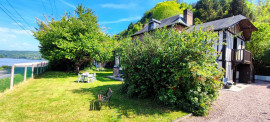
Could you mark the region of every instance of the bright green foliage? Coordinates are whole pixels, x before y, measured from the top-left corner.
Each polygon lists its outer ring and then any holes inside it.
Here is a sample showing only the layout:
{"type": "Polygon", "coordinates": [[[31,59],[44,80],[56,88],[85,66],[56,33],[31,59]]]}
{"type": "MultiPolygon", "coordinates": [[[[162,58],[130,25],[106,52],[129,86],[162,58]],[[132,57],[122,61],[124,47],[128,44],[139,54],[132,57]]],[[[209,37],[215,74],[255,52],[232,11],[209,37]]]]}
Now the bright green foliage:
{"type": "Polygon", "coordinates": [[[270,75],[270,64],[269,60],[270,54],[269,55],[270,43],[270,24],[268,23],[260,23],[254,22],[255,26],[259,29],[257,30],[259,31],[253,32],[250,42],[246,45],[247,50],[251,51],[254,59],[254,65],[255,73],[257,74],[266,75],[270,75]]]}
{"type": "Polygon", "coordinates": [[[106,61],[110,59],[112,55],[111,52],[112,48],[110,47],[111,43],[110,37],[101,32],[99,26],[97,22],[97,17],[93,13],[91,9],[85,9],[81,4],[76,10],[76,15],[66,15],[61,18],[61,20],[57,21],[51,20],[53,21],[47,23],[38,21],[39,28],[37,32],[34,32],[34,36],[40,41],[40,51],[43,58],[48,60],[52,63],[54,68],[72,69],[73,70],[76,66],[76,72],[79,73],[79,67],[89,63],[94,60],[101,61],[106,61]]]}
{"type": "Polygon", "coordinates": [[[157,4],[156,5],[156,6],[151,9],[150,10],[145,12],[143,17],[136,23],[130,23],[130,24],[127,29],[119,33],[119,35],[123,37],[127,37],[130,36],[143,28],[143,24],[145,24],[152,18],[159,20],[165,19],[165,18],[173,16],[179,14],[183,14],[183,11],[186,9],[188,9],[192,10],[192,6],[187,4],[188,3],[181,2],[183,3],[177,3],[176,0],[171,0],[173,1],[167,1],[161,2],[157,4]]]}
{"type": "Polygon", "coordinates": [[[4,56],[0,54],[0,58],[4,58],[4,56]]]}
{"type": "Polygon", "coordinates": [[[190,9],[192,8],[185,3],[182,3],[180,4],[175,1],[164,1],[166,2],[161,2],[157,4],[156,5],[155,7],[145,13],[141,21],[142,22],[148,22],[149,19],[153,18],[159,20],[160,20],[179,14],[183,14],[183,12],[186,8],[190,8],[190,9]]]}
{"type": "Polygon", "coordinates": [[[167,30],[165,29],[154,31],[151,35],[146,34],[143,41],[136,41],[128,43],[122,54],[122,65],[125,70],[125,81],[122,88],[122,92],[127,94],[132,97],[147,98],[152,98],[163,103],[164,104],[172,107],[181,108],[196,115],[205,115],[208,111],[211,103],[218,95],[218,91],[221,87],[221,83],[220,81],[223,75],[222,69],[218,67],[218,65],[215,60],[217,58],[216,51],[212,46],[215,44],[213,39],[217,38],[217,34],[210,31],[195,30],[190,32],[184,31],[180,33],[172,29],[167,30]]]}
{"type": "Polygon", "coordinates": [[[255,21],[258,22],[270,23],[270,0],[265,0],[267,1],[260,1],[259,5],[256,7],[255,8],[255,21]]]}

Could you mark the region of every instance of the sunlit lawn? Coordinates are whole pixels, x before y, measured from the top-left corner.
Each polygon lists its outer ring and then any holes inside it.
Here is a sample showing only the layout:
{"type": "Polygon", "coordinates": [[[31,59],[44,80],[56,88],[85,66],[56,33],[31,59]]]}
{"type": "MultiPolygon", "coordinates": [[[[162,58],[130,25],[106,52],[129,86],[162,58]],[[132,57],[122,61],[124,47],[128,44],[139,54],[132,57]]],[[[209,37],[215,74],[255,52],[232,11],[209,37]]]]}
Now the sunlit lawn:
{"type": "Polygon", "coordinates": [[[112,74],[112,71],[100,72],[97,73],[97,81],[93,83],[80,83],[74,82],[77,80],[77,76],[72,73],[56,72],[51,71],[44,74],[36,79],[27,81],[27,83],[21,84],[13,90],[0,95],[0,121],[171,121],[187,114],[178,110],[171,110],[150,100],[142,100],[129,98],[124,95],[119,93],[119,89],[122,83],[121,81],[114,81],[104,77],[112,74]],[[104,107],[100,110],[89,110],[90,101],[97,99],[97,95],[101,90],[105,92],[109,86],[114,92],[111,101],[111,109],[104,107]]]}

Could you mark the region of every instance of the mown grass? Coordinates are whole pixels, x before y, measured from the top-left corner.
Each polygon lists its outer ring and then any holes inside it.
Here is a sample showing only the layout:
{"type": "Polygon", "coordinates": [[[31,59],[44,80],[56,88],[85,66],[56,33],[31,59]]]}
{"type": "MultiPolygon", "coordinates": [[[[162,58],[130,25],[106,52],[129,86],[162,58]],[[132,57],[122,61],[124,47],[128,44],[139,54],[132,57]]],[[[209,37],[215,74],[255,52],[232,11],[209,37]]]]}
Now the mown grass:
{"type": "Polygon", "coordinates": [[[76,83],[77,76],[72,73],[56,72],[52,71],[44,73],[36,79],[27,81],[27,83],[21,85],[12,91],[3,94],[0,98],[0,121],[171,121],[179,117],[186,115],[187,113],[177,110],[171,110],[148,99],[131,99],[124,95],[119,93],[119,89],[122,83],[121,81],[114,81],[104,77],[108,75],[112,75],[112,71],[107,70],[104,72],[97,72],[97,80],[93,83],[76,83]],[[111,101],[111,109],[103,106],[101,110],[89,110],[90,102],[97,99],[97,94],[101,91],[106,91],[110,87],[114,92],[111,101]]]}
{"type": "MultiPolygon", "coordinates": [[[[24,67],[16,67],[14,70],[14,75],[15,73],[14,77],[13,84],[16,85],[24,80],[24,67]]],[[[2,79],[0,79],[0,92],[6,91],[5,90],[10,88],[10,77],[2,79]]],[[[27,79],[31,77],[31,71],[32,71],[31,67],[28,67],[27,70],[27,79]]],[[[10,69],[8,69],[8,72],[10,72],[10,69]]]]}

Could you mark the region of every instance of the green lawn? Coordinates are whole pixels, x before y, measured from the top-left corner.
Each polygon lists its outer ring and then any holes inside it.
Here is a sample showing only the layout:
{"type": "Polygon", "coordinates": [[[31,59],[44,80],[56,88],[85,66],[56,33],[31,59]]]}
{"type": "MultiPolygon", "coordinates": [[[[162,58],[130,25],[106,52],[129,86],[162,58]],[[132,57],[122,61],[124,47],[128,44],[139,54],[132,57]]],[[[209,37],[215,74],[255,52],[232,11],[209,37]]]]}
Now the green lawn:
{"type": "Polygon", "coordinates": [[[56,72],[51,71],[43,74],[35,80],[29,80],[25,83],[21,84],[12,91],[0,94],[0,121],[170,121],[182,116],[187,115],[187,113],[177,110],[173,110],[167,109],[161,105],[157,104],[151,100],[144,100],[127,98],[125,95],[119,93],[119,89],[122,83],[121,81],[115,81],[104,77],[112,74],[112,71],[100,72],[97,73],[97,81],[93,83],[80,83],[74,82],[77,80],[77,76],[72,73],[56,72]],[[90,101],[97,99],[97,95],[101,90],[105,92],[109,86],[114,92],[111,101],[111,109],[104,107],[100,110],[89,110],[90,105],[90,101]]]}

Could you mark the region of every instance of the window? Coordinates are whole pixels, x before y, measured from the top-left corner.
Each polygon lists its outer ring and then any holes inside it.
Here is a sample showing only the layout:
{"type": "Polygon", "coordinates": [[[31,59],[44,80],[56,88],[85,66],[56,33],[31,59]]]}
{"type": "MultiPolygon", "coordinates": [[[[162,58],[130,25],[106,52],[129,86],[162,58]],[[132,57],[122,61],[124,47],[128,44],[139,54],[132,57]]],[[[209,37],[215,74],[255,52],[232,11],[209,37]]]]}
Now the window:
{"type": "Polygon", "coordinates": [[[150,23],[149,26],[149,30],[153,30],[154,28],[154,23],[150,23]]]}

